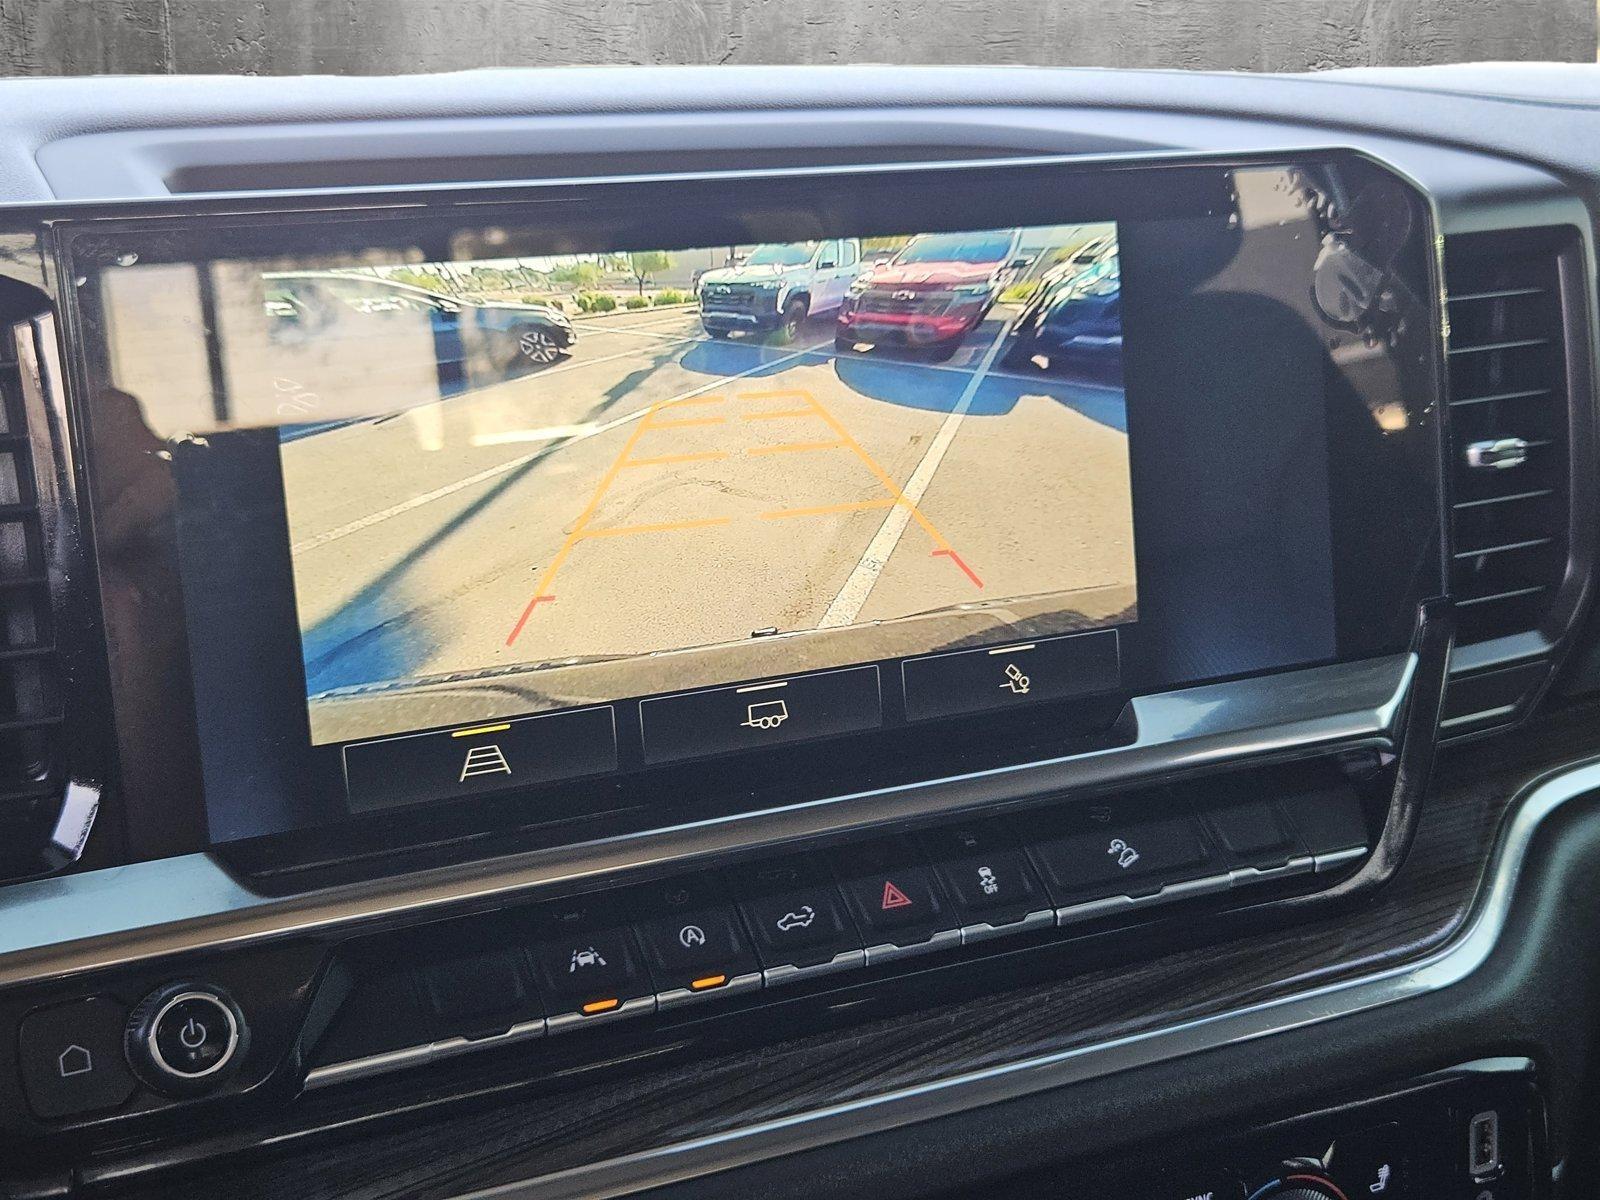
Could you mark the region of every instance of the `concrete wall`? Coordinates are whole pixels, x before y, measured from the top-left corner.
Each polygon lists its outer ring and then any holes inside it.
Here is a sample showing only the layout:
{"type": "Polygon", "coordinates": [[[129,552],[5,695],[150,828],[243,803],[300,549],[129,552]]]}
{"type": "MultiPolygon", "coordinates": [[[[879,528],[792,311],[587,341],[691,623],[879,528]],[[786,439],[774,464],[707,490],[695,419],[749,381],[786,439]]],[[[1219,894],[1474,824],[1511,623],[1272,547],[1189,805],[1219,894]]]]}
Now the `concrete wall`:
{"type": "Polygon", "coordinates": [[[0,0],[0,75],[115,73],[385,73],[515,65],[913,62],[1293,70],[1499,59],[1595,61],[1596,0],[0,0]]]}

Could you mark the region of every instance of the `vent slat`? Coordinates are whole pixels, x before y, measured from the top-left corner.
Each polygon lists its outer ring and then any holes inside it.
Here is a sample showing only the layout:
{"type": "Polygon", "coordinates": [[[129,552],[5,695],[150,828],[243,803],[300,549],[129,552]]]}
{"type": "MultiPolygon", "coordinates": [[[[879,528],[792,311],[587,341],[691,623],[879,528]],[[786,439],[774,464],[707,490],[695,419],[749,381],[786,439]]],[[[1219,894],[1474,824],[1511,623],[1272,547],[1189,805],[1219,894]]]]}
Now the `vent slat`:
{"type": "Polygon", "coordinates": [[[1537,595],[1546,592],[1549,588],[1539,585],[1500,592],[1485,596],[1458,598],[1455,603],[1457,608],[1467,608],[1537,595]]]}
{"type": "Polygon", "coordinates": [[[1530,491],[1455,503],[1452,507],[1456,512],[1515,502],[1549,497],[1555,494],[1554,489],[1545,488],[1530,491]]]}
{"type": "Polygon", "coordinates": [[[1568,522],[1567,397],[1559,262],[1548,238],[1510,231],[1448,238],[1445,250],[1450,325],[1448,406],[1451,428],[1451,587],[1458,609],[1458,643],[1467,645],[1537,629],[1565,573],[1568,522]],[[1519,441],[1525,452],[1513,466],[1482,448],[1519,441]]]}
{"type": "Polygon", "coordinates": [[[1555,540],[1551,537],[1541,537],[1466,551],[1458,552],[1453,556],[1458,560],[1468,560],[1498,554],[1536,548],[1550,544],[1555,540]]]}
{"type": "Polygon", "coordinates": [[[1449,404],[1452,408],[1478,405],[1504,401],[1511,401],[1537,398],[1551,395],[1551,388],[1534,388],[1449,400],[1449,404]]]}
{"type": "Polygon", "coordinates": [[[1449,350],[1450,356],[1456,356],[1500,352],[1548,345],[1552,339],[1542,337],[1519,339],[1462,346],[1452,346],[1449,350]]]}
{"type": "Polygon", "coordinates": [[[1493,299],[1502,299],[1531,296],[1544,294],[1545,290],[1542,286],[1497,289],[1459,294],[1448,295],[1448,302],[1454,304],[1493,299]]]}

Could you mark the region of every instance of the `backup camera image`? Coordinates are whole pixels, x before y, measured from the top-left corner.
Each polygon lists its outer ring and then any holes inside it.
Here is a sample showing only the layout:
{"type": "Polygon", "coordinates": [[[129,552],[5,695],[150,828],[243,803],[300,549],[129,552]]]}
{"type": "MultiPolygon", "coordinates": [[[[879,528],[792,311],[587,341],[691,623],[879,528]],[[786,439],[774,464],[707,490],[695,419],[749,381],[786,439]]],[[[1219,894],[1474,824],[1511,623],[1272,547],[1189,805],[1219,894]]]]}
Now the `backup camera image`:
{"type": "Polygon", "coordinates": [[[1115,225],[1103,223],[476,263],[259,273],[260,312],[281,427],[281,458],[313,742],[329,743],[1124,623],[1137,618],[1115,225]]]}

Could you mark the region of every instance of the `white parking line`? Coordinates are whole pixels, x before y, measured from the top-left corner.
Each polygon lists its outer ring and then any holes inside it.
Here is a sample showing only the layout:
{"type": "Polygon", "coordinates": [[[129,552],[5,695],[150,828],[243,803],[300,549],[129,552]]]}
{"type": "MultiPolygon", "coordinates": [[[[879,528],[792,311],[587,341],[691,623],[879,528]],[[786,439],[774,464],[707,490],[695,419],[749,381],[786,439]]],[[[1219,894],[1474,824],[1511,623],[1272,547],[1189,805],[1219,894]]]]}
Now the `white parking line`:
{"type": "MultiPolygon", "coordinates": [[[[520,456],[329,530],[291,546],[291,554],[302,553],[337,541],[387,520],[506,474],[534,461],[549,451],[548,447],[520,456]]],[[[753,375],[785,362],[804,357],[813,348],[805,348],[761,363],[736,374],[717,377],[699,386],[623,415],[603,424],[580,427],[580,432],[559,440],[559,449],[610,431],[641,418],[654,409],[720,389],[735,380],[753,375]]]]}
{"type": "Polygon", "coordinates": [[[1005,331],[1003,327],[978,363],[957,401],[902,490],[904,501],[891,509],[855,567],[825,612],[817,628],[834,628],[853,624],[911,521],[915,507],[920,504],[1002,345],[1005,331]]]}

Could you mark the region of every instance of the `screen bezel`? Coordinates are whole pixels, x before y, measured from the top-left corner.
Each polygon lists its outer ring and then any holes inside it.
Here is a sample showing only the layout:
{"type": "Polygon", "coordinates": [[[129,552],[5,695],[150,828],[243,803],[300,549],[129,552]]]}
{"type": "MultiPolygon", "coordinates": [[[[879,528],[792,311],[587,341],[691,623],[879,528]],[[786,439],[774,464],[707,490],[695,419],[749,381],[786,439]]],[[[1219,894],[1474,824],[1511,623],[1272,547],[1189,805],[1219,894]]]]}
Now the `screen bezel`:
{"type": "MultiPolygon", "coordinates": [[[[832,198],[870,188],[939,187],[942,201],[967,214],[954,195],[970,188],[982,198],[1045,184],[1074,220],[1118,220],[1189,211],[1192,198],[1151,173],[1281,166],[1390,177],[1401,185],[1420,220],[1412,235],[1421,312],[1410,334],[1418,352],[1405,406],[1413,418],[1405,436],[1389,439],[1391,463],[1350,459],[1351,486],[1334,490],[1335,520],[1343,541],[1334,561],[1339,633],[1335,656],[1294,666],[1367,658],[1405,648],[1418,604],[1443,590],[1438,421],[1430,417],[1438,379],[1438,284],[1431,209],[1424,194],[1366,154],[1336,150],[1302,154],[1169,156],[1099,161],[1068,160],[740,173],[649,180],[554,182],[506,194],[506,189],[460,190],[331,208],[311,197],[294,206],[220,205],[217,213],[58,225],[61,278],[74,279],[117,247],[130,229],[180,262],[203,256],[207,246],[239,255],[243,228],[271,242],[290,230],[370,247],[373,230],[396,229],[413,245],[419,223],[443,229],[555,218],[592,220],[597,212],[693,214],[700,224],[678,244],[793,239],[795,228],[765,227],[726,204],[731,187],[745,204],[795,204],[797,194],[832,198]]],[[[486,838],[514,831],[540,845],[571,842],[599,827],[651,829],[670,820],[659,798],[726,795],[728,812],[793,803],[872,782],[888,785],[989,765],[1003,765],[1127,735],[1112,723],[1125,697],[1041,706],[1027,716],[915,727],[902,725],[828,744],[767,752],[750,759],[637,772],[627,787],[616,777],[538,789],[547,806],[538,822],[528,821],[525,793],[340,822],[232,845],[256,865],[302,864],[419,845],[484,844],[486,838]]],[[[78,288],[68,312],[78,397],[86,397],[98,367],[93,296],[78,288]]],[[[139,646],[117,645],[116,707],[150,702],[139,646]]],[[[92,404],[77,403],[78,437],[93,502],[94,453],[92,404]]],[[[195,761],[199,743],[179,720],[176,738],[195,761]]],[[[819,236],[843,236],[848,231],[824,223],[819,236]]],[[[1165,690],[1135,679],[1132,691],[1165,690]]]]}

